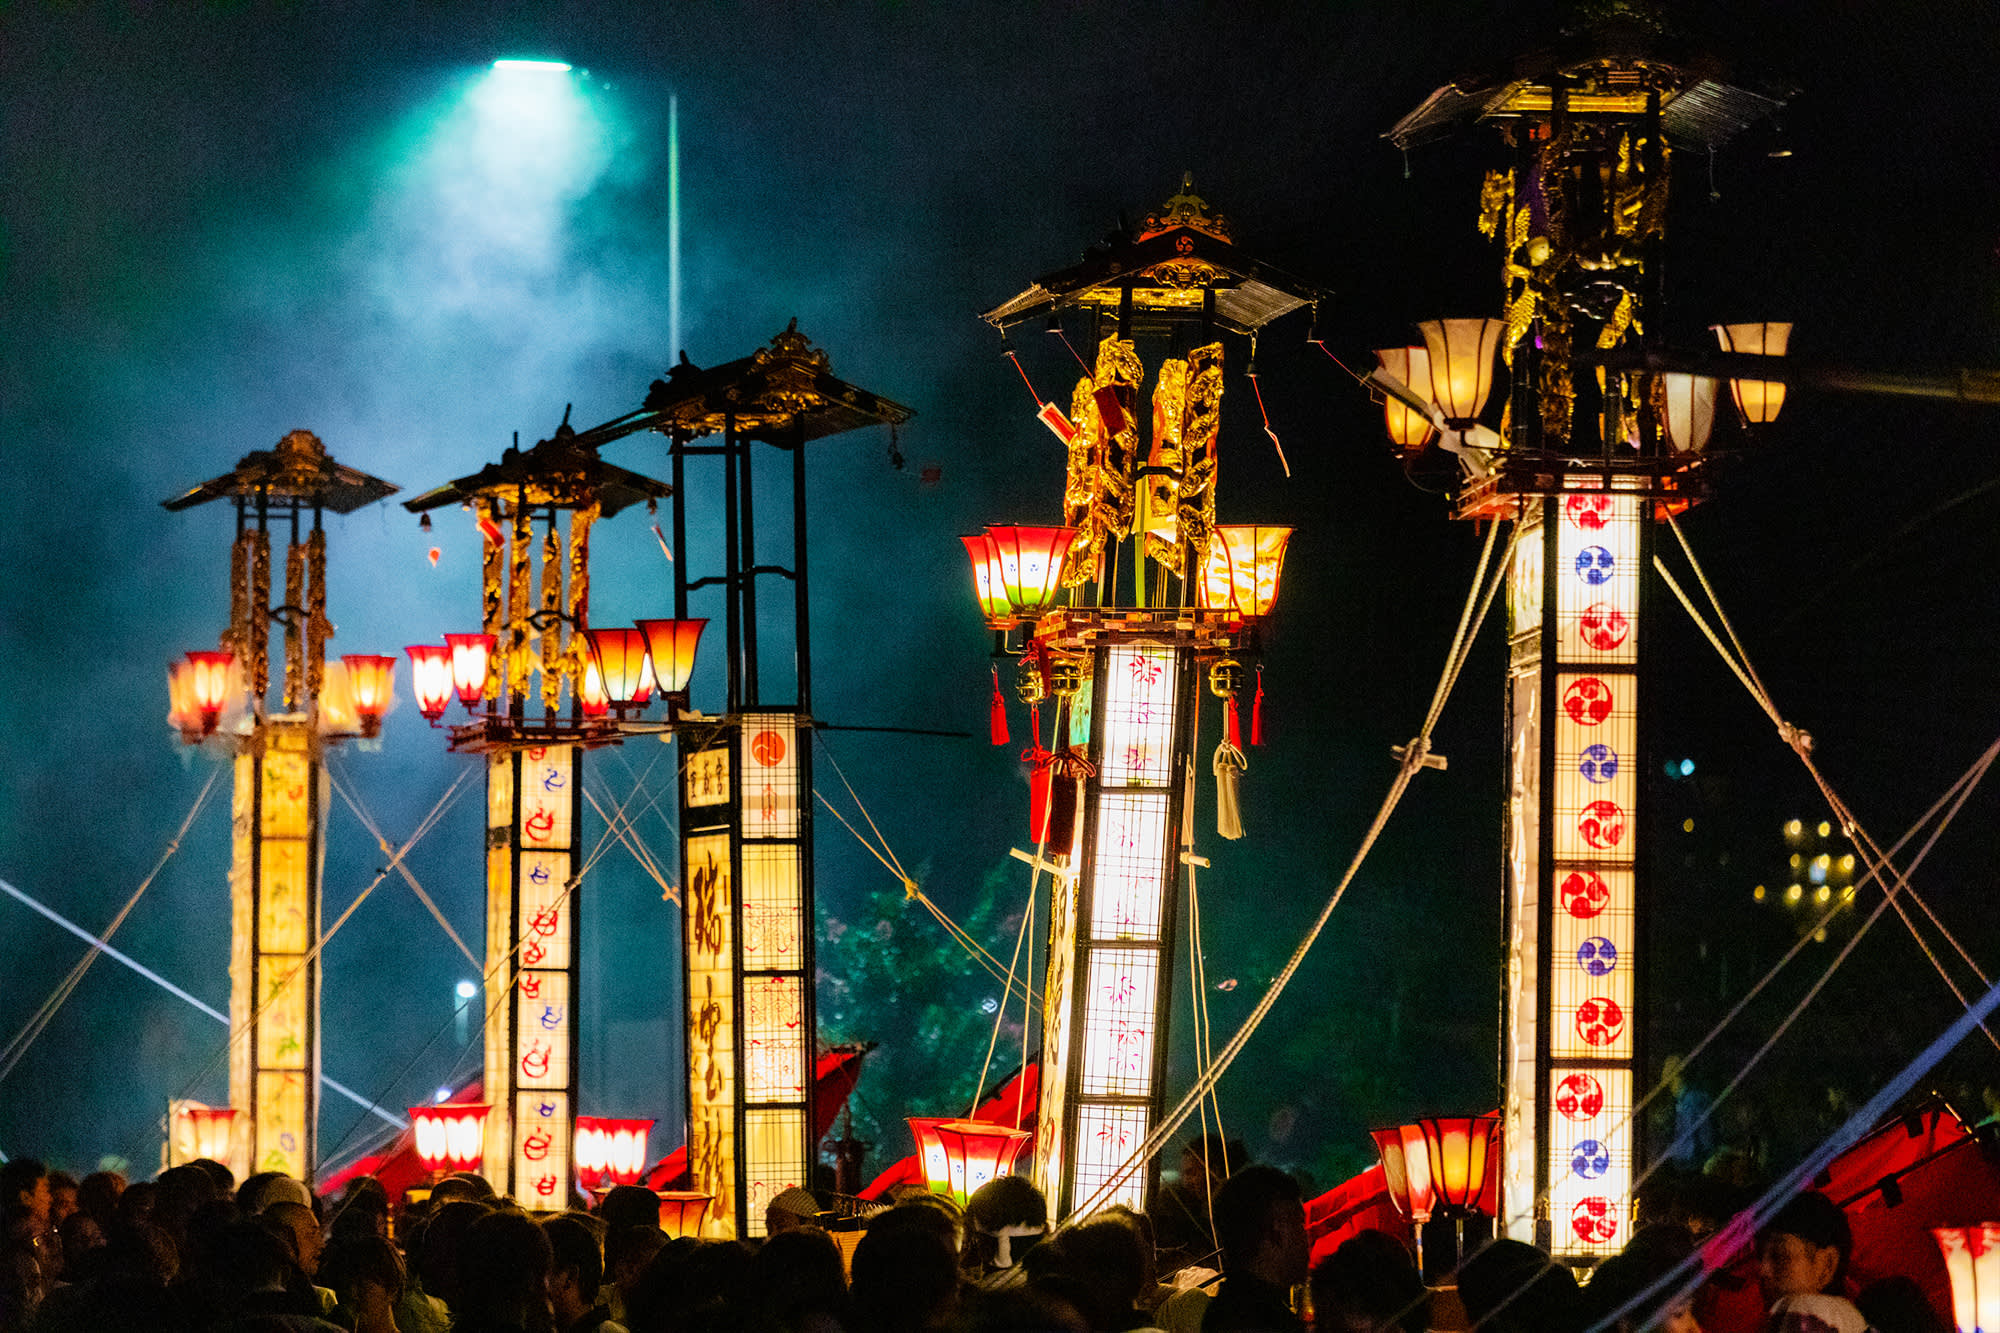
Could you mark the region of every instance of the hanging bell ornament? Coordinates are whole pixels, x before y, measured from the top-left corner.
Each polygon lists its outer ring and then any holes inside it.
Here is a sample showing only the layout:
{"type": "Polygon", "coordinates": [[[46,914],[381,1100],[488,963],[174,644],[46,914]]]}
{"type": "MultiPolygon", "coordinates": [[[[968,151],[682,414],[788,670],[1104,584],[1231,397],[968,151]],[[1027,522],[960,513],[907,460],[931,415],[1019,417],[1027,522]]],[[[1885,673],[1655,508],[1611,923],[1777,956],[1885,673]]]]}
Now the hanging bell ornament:
{"type": "Polygon", "coordinates": [[[1032,656],[1024,656],[1020,661],[1017,678],[1017,693],[1024,703],[1032,706],[1039,703],[1047,697],[1047,689],[1039,662],[1032,656]]]}
{"type": "Polygon", "coordinates": [[[1059,700],[1072,700],[1081,692],[1084,681],[1082,665],[1078,658],[1070,657],[1053,657],[1049,664],[1048,676],[1050,689],[1059,700]]]}
{"type": "Polygon", "coordinates": [[[1248,674],[1242,664],[1231,658],[1223,658],[1210,665],[1208,677],[1209,687],[1214,695],[1220,698],[1229,699],[1242,691],[1248,680],[1248,674]]]}

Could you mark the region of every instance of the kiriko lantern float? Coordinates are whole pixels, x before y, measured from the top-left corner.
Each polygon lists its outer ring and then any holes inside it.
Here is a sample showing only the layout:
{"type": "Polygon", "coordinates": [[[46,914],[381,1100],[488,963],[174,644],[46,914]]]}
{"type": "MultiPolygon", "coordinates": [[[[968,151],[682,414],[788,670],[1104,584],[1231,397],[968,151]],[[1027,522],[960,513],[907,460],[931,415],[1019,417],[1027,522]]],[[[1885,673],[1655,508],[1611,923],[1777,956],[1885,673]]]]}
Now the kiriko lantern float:
{"type": "MultiPolygon", "coordinates": [[[[1318,292],[1239,251],[1230,225],[1186,184],[1165,206],[1091,251],[1080,266],[1047,276],[983,316],[1000,331],[1082,324],[1093,352],[1065,405],[1035,395],[1034,416],[1056,436],[1066,466],[1056,523],[995,525],[964,539],[977,599],[1000,656],[1017,657],[1017,691],[1029,706],[1030,862],[1052,879],[1038,1120],[1030,1170],[1058,1215],[1125,1202],[1143,1207],[1151,1168],[1130,1158],[1160,1115],[1185,803],[1191,800],[1201,681],[1225,702],[1226,732],[1214,758],[1220,836],[1242,836],[1235,783],[1246,766],[1237,697],[1248,690],[1261,626],[1275,603],[1290,528],[1220,524],[1216,496],[1226,334],[1250,337],[1271,321],[1318,300],[1318,292]],[[1150,377],[1140,350],[1162,354],[1150,377]]],[[[990,709],[995,744],[1011,737],[997,665],[990,709]]],[[[1248,740],[1259,743],[1259,718],[1253,708],[1248,740]]],[[[1262,403],[1252,377],[1241,389],[1262,403]]]]}
{"type": "MultiPolygon", "coordinates": [[[[1454,517],[1516,525],[1508,588],[1506,930],[1500,1231],[1571,1262],[1590,1263],[1621,1251],[1631,1236],[1631,1180],[1641,1160],[1634,1096],[1646,1059],[1638,980],[1648,907],[1646,864],[1637,852],[1647,699],[1641,656],[1654,522],[1704,499],[1729,448],[1712,438],[1716,381],[1660,369],[1661,277],[1671,158],[1681,148],[1707,153],[1782,103],[1657,57],[1631,24],[1614,19],[1580,32],[1493,80],[1440,87],[1387,135],[1404,150],[1473,120],[1497,126],[1511,154],[1487,174],[1479,195],[1478,228],[1501,245],[1502,294],[1498,315],[1433,320],[1418,326],[1423,346],[1383,350],[1372,380],[1386,394],[1388,435],[1410,473],[1452,488],[1454,517]]],[[[1784,325],[1728,325],[1717,333],[1725,350],[1769,358],[1785,351],[1784,325]]],[[[1782,400],[1782,383],[1740,379],[1732,388],[1746,424],[1769,422],[1782,400]]]]}

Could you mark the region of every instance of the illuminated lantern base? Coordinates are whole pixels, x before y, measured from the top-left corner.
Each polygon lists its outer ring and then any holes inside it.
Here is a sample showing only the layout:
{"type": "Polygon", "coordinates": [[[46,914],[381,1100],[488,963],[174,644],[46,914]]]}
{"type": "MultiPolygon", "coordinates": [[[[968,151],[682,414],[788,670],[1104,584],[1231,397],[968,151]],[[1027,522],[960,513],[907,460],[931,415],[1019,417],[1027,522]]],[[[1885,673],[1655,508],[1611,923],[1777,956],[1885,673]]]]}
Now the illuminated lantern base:
{"type": "Polygon", "coordinates": [[[587,1191],[607,1186],[638,1184],[647,1166],[647,1139],[655,1121],[648,1119],[616,1119],[601,1117],[577,1116],[573,1154],[579,1181],[587,1191]]]}
{"type": "Polygon", "coordinates": [[[479,1171],[483,1163],[485,1129],[492,1107],[488,1104],[460,1104],[449,1103],[409,1108],[415,1152],[421,1165],[429,1172],[479,1171]]]}
{"type": "Polygon", "coordinates": [[[209,1106],[193,1100],[170,1101],[169,1117],[168,1166],[184,1165],[200,1158],[228,1164],[234,1154],[234,1134],[238,1113],[234,1108],[209,1106]]]}
{"type": "Polygon", "coordinates": [[[665,1191],[660,1193],[659,1226],[670,1237],[699,1237],[708,1210],[714,1197],[705,1193],[690,1191],[665,1191]]]}
{"type": "Polygon", "coordinates": [[[927,1176],[927,1182],[935,1193],[948,1194],[962,1207],[976,1191],[995,1178],[1013,1173],[1016,1159],[1033,1137],[1031,1132],[979,1121],[949,1120],[937,1124],[933,1130],[941,1146],[947,1170],[944,1188],[927,1176]]]}

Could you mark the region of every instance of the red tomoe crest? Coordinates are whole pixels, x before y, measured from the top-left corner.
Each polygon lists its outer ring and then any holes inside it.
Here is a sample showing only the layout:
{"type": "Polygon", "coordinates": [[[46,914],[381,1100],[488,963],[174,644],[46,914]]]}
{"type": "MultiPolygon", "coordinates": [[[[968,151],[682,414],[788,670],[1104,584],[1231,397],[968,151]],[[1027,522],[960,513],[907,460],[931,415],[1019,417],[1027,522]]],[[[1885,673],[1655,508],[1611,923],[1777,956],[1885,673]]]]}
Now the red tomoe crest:
{"type": "Polygon", "coordinates": [[[1595,1077],[1585,1073],[1575,1073],[1565,1077],[1557,1086],[1555,1100],[1558,1111],[1571,1120],[1589,1120],[1602,1112],[1604,1097],[1602,1089],[1595,1077]]]}
{"type": "Polygon", "coordinates": [[[1577,494],[1567,497],[1565,503],[1565,516],[1572,525],[1584,531],[1598,531],[1604,529],[1612,508],[1612,497],[1601,494],[1577,494]]]}
{"type": "Polygon", "coordinates": [[[1591,1196],[1578,1201],[1572,1212],[1572,1226],[1575,1233],[1584,1243],[1599,1244],[1611,1241],[1618,1232],[1618,1208],[1613,1200],[1600,1196],[1591,1196]]]}
{"type": "Polygon", "coordinates": [[[1582,920],[1593,918],[1602,912],[1608,903],[1610,895],[1609,887],[1598,873],[1587,871],[1575,871],[1566,876],[1560,887],[1561,906],[1574,918],[1582,920]]]}
{"type": "Polygon", "coordinates": [[[553,1136],[543,1130],[537,1129],[524,1137],[521,1150],[524,1157],[531,1161],[541,1161],[548,1155],[553,1143],[553,1136]]]}
{"type": "Polygon", "coordinates": [[[1601,850],[1608,850],[1615,847],[1622,839],[1626,830],[1626,814],[1614,801],[1600,800],[1589,803],[1579,814],[1577,827],[1579,834],[1589,846],[1601,850]]]}
{"type": "Polygon", "coordinates": [[[1594,603],[1583,611],[1579,618],[1579,633],[1589,647],[1598,651],[1610,651],[1622,645],[1630,633],[1630,621],[1623,612],[1606,603],[1594,603]]]}
{"type": "Polygon", "coordinates": [[[784,738],[778,733],[769,730],[760,732],[752,738],[749,748],[751,756],[762,766],[775,766],[784,758],[787,748],[784,738]]]}
{"type": "Polygon", "coordinates": [[[1616,1002],[1604,997],[1595,997],[1586,1000],[1578,1006],[1575,1017],[1576,1032],[1584,1042],[1593,1046],[1608,1045],[1620,1036],[1625,1024],[1625,1016],[1616,1002]]]}
{"type": "Polygon", "coordinates": [[[1563,693],[1562,706],[1572,721],[1585,726],[1594,726],[1603,722],[1613,710],[1614,700],[1610,687],[1600,677],[1586,676],[1573,680],[1563,693]]]}

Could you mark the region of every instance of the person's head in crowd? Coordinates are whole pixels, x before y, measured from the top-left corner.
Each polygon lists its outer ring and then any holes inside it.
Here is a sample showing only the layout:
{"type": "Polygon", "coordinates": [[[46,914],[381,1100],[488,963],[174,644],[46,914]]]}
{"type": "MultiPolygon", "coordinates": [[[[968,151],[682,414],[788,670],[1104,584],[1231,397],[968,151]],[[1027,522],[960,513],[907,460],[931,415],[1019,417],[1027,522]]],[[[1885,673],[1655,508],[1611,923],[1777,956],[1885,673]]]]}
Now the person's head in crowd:
{"type": "Polygon", "coordinates": [[[1587,1323],[1601,1325],[1611,1333],[1627,1333],[1645,1327],[1656,1327],[1663,1333],[1700,1333],[1700,1325],[1693,1312],[1693,1292],[1674,1290],[1686,1284],[1676,1282],[1664,1292],[1640,1299],[1675,1271],[1693,1254],[1693,1239],[1684,1225],[1665,1223],[1642,1227],[1622,1252],[1598,1266],[1583,1294],[1587,1323]]]}
{"type": "Polygon", "coordinates": [[[1095,1333],[1114,1333],[1134,1325],[1140,1300],[1148,1284],[1149,1268],[1141,1235],[1125,1217],[1102,1216],[1064,1230],[1029,1253],[1030,1283],[1038,1289],[1059,1295],[1075,1307],[1095,1333]]]}
{"type": "Polygon", "coordinates": [[[78,1208],[79,1183],[72,1175],[63,1171],[50,1171],[47,1177],[50,1195],[49,1224],[59,1228],[78,1208]]]}
{"type": "Polygon", "coordinates": [[[1292,1177],[1274,1167],[1252,1165],[1230,1176],[1216,1196],[1212,1207],[1225,1275],[1250,1275],[1276,1286],[1289,1287],[1307,1280],[1311,1247],[1305,1229],[1302,1189],[1292,1177]]]}
{"type": "Polygon", "coordinates": [[[390,1205],[386,1190],[374,1176],[360,1176],[352,1179],[332,1209],[327,1229],[330,1239],[370,1236],[385,1238],[389,1235],[390,1205]]]}
{"type": "Polygon", "coordinates": [[[371,1328],[393,1326],[393,1307],[401,1296],[406,1280],[405,1263],[394,1245],[384,1238],[366,1234],[350,1234],[339,1237],[327,1247],[320,1264],[318,1280],[337,1294],[340,1308],[356,1327],[371,1328]]]}
{"type": "Polygon", "coordinates": [[[131,1182],[118,1194],[116,1220],[120,1225],[135,1221],[151,1221],[157,1204],[158,1191],[156,1182],[148,1181],[131,1182]]]}
{"type": "Polygon", "coordinates": [[[849,1294],[857,1325],[881,1333],[913,1333],[942,1327],[951,1320],[956,1308],[959,1282],[957,1225],[950,1213],[925,1201],[901,1204],[873,1218],[853,1253],[849,1294]]]}
{"type": "Polygon", "coordinates": [[[0,1226],[8,1235],[22,1228],[38,1233],[48,1226],[51,1204],[47,1167],[37,1159],[18,1157],[0,1164],[0,1226]]]}
{"type": "Polygon", "coordinates": [[[150,1218],[181,1246],[185,1242],[189,1220],[198,1209],[223,1197],[212,1175],[195,1163],[169,1168],[156,1177],[150,1218]]]}
{"type": "Polygon", "coordinates": [[[315,1313],[296,1302],[288,1290],[288,1277],[297,1270],[292,1252],[275,1227],[263,1221],[231,1216],[207,1239],[196,1261],[198,1283],[217,1312],[225,1317],[267,1313],[315,1313]]]}
{"type": "Polygon", "coordinates": [[[668,1238],[656,1224],[613,1229],[607,1228],[605,1240],[604,1281],[616,1289],[621,1306],[628,1302],[642,1272],[667,1243],[668,1238]]]}
{"type": "Polygon", "coordinates": [[[1311,1270],[1310,1285],[1316,1330],[1321,1333],[1420,1333],[1430,1326],[1431,1297],[1405,1244],[1387,1232],[1368,1228],[1345,1241],[1311,1270]]]}
{"type": "Polygon", "coordinates": [[[597,1214],[604,1222],[609,1233],[615,1233],[629,1227],[638,1226],[659,1227],[660,1198],[652,1189],[638,1185],[618,1185],[608,1192],[597,1209],[597,1214]]]}
{"type": "Polygon", "coordinates": [[[461,1249],[472,1225],[493,1210],[485,1200],[457,1199],[446,1203],[432,1212],[425,1226],[416,1265],[425,1293],[441,1300],[456,1313],[459,1307],[461,1249]]]}
{"type": "Polygon", "coordinates": [[[454,1307],[455,1323],[475,1327],[485,1324],[530,1329],[547,1328],[550,1319],[549,1284],[552,1260],[552,1247],[542,1228],[522,1211],[496,1209],[485,1213],[466,1228],[458,1255],[458,1302],[454,1307]]]}
{"type": "Polygon", "coordinates": [[[1462,1263],[1458,1276],[1459,1297],[1473,1326],[1491,1333],[1573,1333],[1583,1327],[1580,1290],[1571,1271],[1537,1248],[1515,1239],[1496,1239],[1462,1263]]]}
{"type": "Polygon", "coordinates": [[[281,1196],[274,1194],[267,1197],[266,1190],[276,1182],[290,1179],[283,1172],[265,1171],[251,1174],[242,1181],[236,1191],[235,1197],[239,1209],[245,1216],[254,1216],[261,1213],[266,1204],[281,1196]]]}
{"type": "Polygon", "coordinates": [[[432,1188],[430,1199],[433,1210],[446,1203],[462,1199],[482,1200],[490,1203],[497,1198],[496,1192],[488,1181],[481,1175],[471,1172],[454,1172],[440,1179],[432,1188]]]}
{"type": "Polygon", "coordinates": [[[78,1186],[78,1209],[89,1214],[108,1235],[117,1218],[119,1201],[127,1186],[126,1178],[122,1174],[112,1171],[97,1171],[86,1175],[78,1186]]]}
{"type": "Polygon", "coordinates": [[[1855,1303],[1870,1328],[1879,1333],[1951,1333],[1950,1329],[1926,1297],[1920,1285],[1910,1276],[1898,1275],[1875,1282],[1860,1292],[1855,1303]]]}
{"type": "Polygon", "coordinates": [[[1183,1189],[1218,1192],[1230,1176],[1235,1174],[1249,1164],[1249,1152],[1241,1140],[1230,1140],[1218,1133],[1188,1142],[1183,1148],[1180,1165],[1180,1178],[1183,1189]]]}
{"type": "Polygon", "coordinates": [[[965,1210],[964,1265],[971,1274],[1012,1267],[1048,1232],[1048,1212],[1045,1197],[1025,1176],[1007,1175],[990,1180],[971,1195],[965,1210]]]}
{"type": "Polygon", "coordinates": [[[665,1241],[644,1265],[633,1282],[621,1290],[626,1311],[625,1323],[635,1333],[650,1333],[654,1330],[678,1330],[684,1327],[688,1308],[689,1276],[694,1256],[709,1243],[690,1237],[674,1237],[665,1241]]]}
{"type": "Polygon", "coordinates": [[[551,1248],[551,1264],[548,1289],[552,1311],[558,1328],[567,1328],[596,1308],[603,1275],[603,1256],[595,1233],[574,1215],[563,1214],[546,1219],[540,1224],[551,1248]]]}
{"type": "Polygon", "coordinates": [[[840,1250],[827,1232],[815,1226],[803,1226],[769,1237],[751,1259],[749,1284],[761,1314],[772,1326],[795,1333],[814,1316],[844,1326],[847,1317],[848,1289],[840,1250]]]}
{"type": "Polygon", "coordinates": [[[180,1271],[180,1256],[170,1236],[161,1228],[143,1219],[120,1222],[113,1230],[105,1257],[105,1270],[133,1284],[164,1289],[176,1280],[180,1271]]]}
{"type": "Polygon", "coordinates": [[[225,1163],[209,1158],[198,1158],[189,1164],[205,1172],[213,1182],[219,1197],[233,1199],[236,1187],[234,1172],[225,1163]]]}
{"type": "Polygon", "coordinates": [[[302,1272],[311,1277],[317,1274],[324,1245],[319,1221],[310,1208],[288,1199],[267,1204],[261,1215],[287,1231],[293,1239],[295,1257],[302,1272]]]}
{"type": "Polygon", "coordinates": [[[818,1201],[810,1192],[802,1188],[794,1186],[781,1191],[771,1199],[765,1210],[766,1233],[773,1236],[789,1230],[812,1225],[819,1210],[818,1201]]]}
{"type": "Polygon", "coordinates": [[[1844,1275],[1852,1247],[1852,1232],[1845,1213],[1824,1194],[1809,1190],[1788,1200],[1757,1234],[1758,1282],[1767,1305],[1785,1296],[1819,1294],[1837,1289],[1844,1275]]]}

